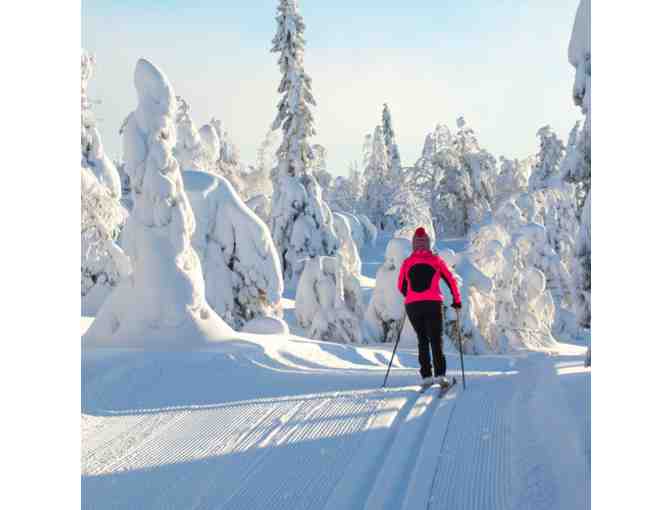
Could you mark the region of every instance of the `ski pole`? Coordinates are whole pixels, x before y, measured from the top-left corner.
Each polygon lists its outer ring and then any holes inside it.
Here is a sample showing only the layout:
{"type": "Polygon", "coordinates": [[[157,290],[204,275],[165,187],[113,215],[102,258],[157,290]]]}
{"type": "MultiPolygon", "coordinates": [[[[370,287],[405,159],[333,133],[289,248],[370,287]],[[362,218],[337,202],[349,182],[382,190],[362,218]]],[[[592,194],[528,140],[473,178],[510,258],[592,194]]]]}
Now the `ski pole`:
{"type": "Polygon", "coordinates": [[[389,364],[387,370],[383,385],[382,384],[383,389],[386,385],[389,374],[394,357],[398,346],[405,322],[406,318],[405,310],[401,322],[400,327],[395,344],[389,364]]]}
{"type": "Polygon", "coordinates": [[[460,313],[459,309],[455,309],[457,320],[456,324],[458,333],[459,348],[460,352],[461,367],[462,373],[463,389],[467,390],[466,389],[466,384],[464,371],[463,352],[463,341],[460,323],[460,313]]]}

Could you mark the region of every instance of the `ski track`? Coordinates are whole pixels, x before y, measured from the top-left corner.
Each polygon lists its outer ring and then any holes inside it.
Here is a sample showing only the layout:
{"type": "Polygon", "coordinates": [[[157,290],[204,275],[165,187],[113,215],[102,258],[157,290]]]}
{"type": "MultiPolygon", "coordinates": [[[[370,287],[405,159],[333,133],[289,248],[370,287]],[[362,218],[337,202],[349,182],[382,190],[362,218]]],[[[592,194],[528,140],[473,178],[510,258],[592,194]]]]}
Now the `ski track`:
{"type": "Polygon", "coordinates": [[[440,454],[439,465],[434,478],[428,509],[458,508],[462,510],[481,509],[496,510],[509,508],[511,487],[509,467],[506,460],[510,457],[509,443],[505,440],[511,428],[507,421],[507,412],[513,392],[514,376],[502,376],[493,378],[484,378],[470,381],[467,391],[461,393],[455,406],[440,454]]]}
{"type": "MultiPolygon", "coordinates": [[[[469,377],[466,392],[458,385],[440,399],[436,387],[421,395],[415,387],[359,390],[221,403],[142,409],[141,402],[163,402],[166,391],[179,393],[179,387],[168,383],[175,374],[164,368],[162,356],[118,356],[116,364],[94,362],[83,370],[85,411],[90,406],[93,414],[82,414],[82,508],[239,509],[322,509],[407,510],[457,508],[467,510],[552,510],[589,508],[588,489],[589,472],[584,433],[580,430],[555,368],[553,357],[531,354],[511,362],[510,371],[469,377]],[[105,411],[121,401],[128,403],[128,411],[105,411]],[[121,393],[108,390],[107,386],[121,387],[121,393]]],[[[193,371],[217,366],[202,358],[186,361],[182,377],[188,379],[193,371]]]]}

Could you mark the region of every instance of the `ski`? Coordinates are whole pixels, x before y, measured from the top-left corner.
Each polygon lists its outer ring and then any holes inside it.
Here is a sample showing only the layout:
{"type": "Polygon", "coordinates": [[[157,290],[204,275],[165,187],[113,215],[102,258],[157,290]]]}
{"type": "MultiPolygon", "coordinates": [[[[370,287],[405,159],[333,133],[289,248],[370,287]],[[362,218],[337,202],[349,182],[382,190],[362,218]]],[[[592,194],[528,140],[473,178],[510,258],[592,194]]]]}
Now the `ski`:
{"type": "Polygon", "coordinates": [[[438,399],[444,396],[456,385],[457,381],[455,377],[452,377],[448,382],[446,385],[441,386],[441,388],[438,395],[438,399]]]}

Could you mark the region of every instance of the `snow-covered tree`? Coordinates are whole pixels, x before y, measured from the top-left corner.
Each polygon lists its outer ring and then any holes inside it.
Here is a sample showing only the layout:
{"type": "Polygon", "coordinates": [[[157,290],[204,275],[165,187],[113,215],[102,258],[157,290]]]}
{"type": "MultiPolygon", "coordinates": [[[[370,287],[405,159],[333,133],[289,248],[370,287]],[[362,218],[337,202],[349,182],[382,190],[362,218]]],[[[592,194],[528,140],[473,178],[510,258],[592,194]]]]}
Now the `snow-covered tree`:
{"type": "MultiPolygon", "coordinates": [[[[499,346],[496,341],[496,299],[493,280],[484,274],[471,260],[469,252],[458,254],[448,248],[440,252],[440,256],[444,259],[455,275],[462,298],[462,308],[460,312],[463,347],[464,353],[479,354],[490,352],[500,352],[499,346]]],[[[460,337],[457,330],[457,319],[454,310],[444,304],[444,333],[451,341],[456,351],[459,351],[460,337]]],[[[449,290],[442,281],[444,295],[450,295],[449,290]]]]}
{"type": "Polygon", "coordinates": [[[245,201],[246,205],[265,223],[268,225],[270,220],[271,201],[269,196],[262,194],[258,194],[251,197],[245,201]]]}
{"type": "Polygon", "coordinates": [[[341,213],[334,213],[334,224],[335,230],[340,242],[339,254],[342,258],[344,267],[352,274],[357,275],[361,275],[362,264],[357,244],[354,239],[351,226],[352,219],[341,213]]]}
{"type": "Polygon", "coordinates": [[[259,317],[282,317],[281,299],[283,290],[283,283],[279,258],[267,226],[243,201],[228,181],[213,174],[197,171],[183,172],[184,185],[196,219],[196,228],[192,240],[192,244],[200,259],[204,275],[206,298],[214,310],[229,324],[238,329],[248,322],[259,317]]]}
{"type": "Polygon", "coordinates": [[[365,243],[375,247],[378,235],[378,229],[365,214],[358,214],[357,217],[364,229],[365,238],[364,239],[365,243]]]}
{"type": "Polygon", "coordinates": [[[385,258],[383,263],[376,273],[376,286],[366,311],[364,329],[367,343],[384,342],[394,342],[398,337],[404,314],[403,297],[397,288],[397,283],[400,269],[403,262],[411,253],[411,240],[404,238],[392,238],[388,243],[385,253],[385,258]]]}
{"type": "Polygon", "coordinates": [[[109,189],[114,198],[121,198],[121,183],[119,174],[115,165],[105,153],[100,134],[96,126],[95,116],[92,109],[92,104],[87,94],[88,84],[92,77],[95,64],[95,57],[82,49],[81,58],[81,163],[82,168],[87,168],[98,181],[109,189]]]}
{"type": "Polygon", "coordinates": [[[517,159],[511,160],[502,156],[500,159],[500,170],[496,180],[496,189],[495,202],[493,208],[495,210],[515,196],[528,190],[529,168],[524,162],[517,159]]]}
{"type": "MultiPolygon", "coordinates": [[[[535,266],[546,242],[544,226],[527,223],[514,203],[510,202],[495,218],[472,233],[469,238],[469,259],[479,271],[492,280],[495,299],[495,331],[488,331],[486,324],[479,322],[479,331],[491,348],[499,352],[520,349],[534,349],[545,350],[554,347],[556,342],[551,331],[555,313],[552,295],[546,288],[546,278],[543,271],[535,266]]],[[[471,302],[477,315],[483,306],[488,314],[491,308],[491,298],[480,302],[471,302]]]]}
{"type": "Polygon", "coordinates": [[[449,152],[452,136],[447,126],[440,124],[434,130],[426,136],[421,156],[412,168],[407,169],[407,179],[411,188],[415,194],[422,198],[429,207],[432,217],[435,223],[434,229],[443,235],[447,232],[440,205],[440,186],[444,171],[444,167],[441,163],[439,156],[444,150],[449,152]]]}
{"type": "Polygon", "coordinates": [[[274,171],[274,186],[271,215],[271,231],[280,255],[286,281],[293,281],[297,276],[297,262],[306,257],[335,255],[339,243],[334,231],[332,214],[327,204],[323,201],[321,188],[310,168],[313,155],[308,139],[315,134],[314,122],[310,107],[316,105],[311,89],[311,78],[304,72],[303,64],[305,24],[294,0],[280,0],[277,18],[277,32],[273,40],[272,51],[280,54],[278,63],[283,75],[278,91],[283,95],[278,107],[278,112],[273,124],[273,129],[283,128],[283,139],[277,152],[278,165],[274,171]]]}
{"type": "Polygon", "coordinates": [[[205,151],[199,132],[196,128],[191,117],[191,108],[187,101],[182,96],[176,96],[177,108],[175,118],[175,122],[177,135],[176,144],[173,150],[173,153],[182,171],[191,170],[206,170],[205,151]]]}
{"type": "Polygon", "coordinates": [[[315,144],[310,148],[313,154],[313,158],[311,162],[311,170],[321,187],[324,195],[328,194],[332,183],[333,177],[329,172],[327,168],[327,149],[323,146],[319,144],[315,144]]]}
{"type": "Polygon", "coordinates": [[[387,150],[383,135],[383,131],[381,126],[377,126],[374,132],[371,143],[371,152],[363,174],[365,183],[362,200],[362,208],[374,224],[382,229],[384,226],[385,214],[389,206],[394,190],[393,184],[390,179],[389,168],[390,168],[387,150]]]}
{"type": "Polygon", "coordinates": [[[126,211],[107,186],[100,183],[88,168],[82,166],[81,171],[81,297],[82,315],[95,316],[103,301],[119,282],[130,274],[131,270],[129,260],[116,243],[123,223],[127,215],[126,211]]]}
{"type": "Polygon", "coordinates": [[[492,211],[497,173],[497,165],[494,156],[480,146],[473,130],[469,128],[461,116],[457,121],[457,130],[448,149],[438,152],[434,159],[436,164],[440,166],[442,175],[438,192],[440,213],[437,215],[452,235],[465,235],[468,230],[485,222],[492,211]]]}
{"type": "Polygon", "coordinates": [[[436,240],[436,235],[434,230],[433,221],[430,208],[424,197],[417,193],[411,186],[410,182],[404,180],[394,193],[389,207],[386,212],[386,216],[391,217],[395,228],[394,236],[399,237],[412,238],[415,231],[418,227],[424,227],[432,240],[436,240]]]}
{"type": "Polygon", "coordinates": [[[244,170],[244,166],[241,161],[238,148],[234,142],[220,119],[212,118],[210,124],[214,129],[217,134],[220,149],[219,154],[213,169],[214,172],[225,177],[238,193],[244,196],[247,196],[243,178],[244,170]]]}
{"type": "Polygon", "coordinates": [[[179,166],[172,154],[176,139],[174,120],[176,99],[172,86],[162,71],[144,58],[136,63],[134,82],[138,97],[138,106],[127,118],[124,133],[124,152],[125,170],[130,179],[134,197],[134,206],[124,230],[124,248],[132,263],[133,277],[123,280],[107,298],[85,336],[85,342],[102,344],[164,347],[178,345],[196,345],[205,341],[223,338],[233,332],[210,307],[205,298],[204,282],[199,259],[190,242],[196,226],[194,216],[184,188],[179,166]]]}
{"type": "Polygon", "coordinates": [[[565,148],[563,142],[557,136],[550,126],[546,125],[538,130],[537,135],[540,140],[540,148],[536,158],[536,162],[529,180],[529,188],[531,192],[552,186],[562,179],[560,171],[561,164],[565,154],[565,148]]]}
{"type": "Polygon", "coordinates": [[[272,168],[277,165],[277,158],[276,153],[280,140],[279,132],[269,129],[257,150],[257,158],[254,173],[248,177],[246,184],[246,189],[250,197],[260,194],[270,197],[273,191],[271,176],[272,168]]]}
{"type": "Polygon", "coordinates": [[[347,274],[342,265],[342,260],[338,257],[328,257],[319,256],[303,260],[305,266],[302,270],[296,293],[296,317],[299,325],[303,327],[309,337],[329,341],[344,343],[362,343],[361,316],[348,302],[347,295],[347,274]]]}
{"type": "Polygon", "coordinates": [[[331,208],[336,211],[355,214],[358,210],[362,192],[361,174],[357,166],[357,162],[352,162],[349,169],[349,174],[347,177],[343,176],[336,176],[327,195],[327,200],[331,208]]]}
{"type": "Polygon", "coordinates": [[[400,179],[402,172],[402,166],[392,122],[391,113],[387,104],[385,102],[382,115],[382,133],[387,151],[389,166],[389,171],[390,177],[394,180],[400,179]]]}
{"type": "Polygon", "coordinates": [[[567,154],[567,162],[563,165],[565,172],[565,179],[575,184],[578,191],[580,215],[580,228],[576,245],[576,260],[573,270],[577,295],[577,314],[580,324],[590,329],[591,317],[591,216],[590,212],[591,202],[590,196],[591,184],[591,59],[590,26],[591,5],[589,0],[581,0],[577,10],[568,50],[569,63],[575,68],[573,95],[575,104],[580,106],[585,117],[581,131],[576,134],[576,141],[567,154]]]}

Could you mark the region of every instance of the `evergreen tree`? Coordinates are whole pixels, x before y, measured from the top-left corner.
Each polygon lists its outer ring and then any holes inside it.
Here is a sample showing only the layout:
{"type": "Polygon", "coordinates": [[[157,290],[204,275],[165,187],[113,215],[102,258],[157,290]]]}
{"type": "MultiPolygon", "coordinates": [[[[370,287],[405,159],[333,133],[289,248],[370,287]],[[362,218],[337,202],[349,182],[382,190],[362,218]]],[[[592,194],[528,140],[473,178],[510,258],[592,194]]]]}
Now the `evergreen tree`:
{"type": "Polygon", "coordinates": [[[120,176],[115,165],[105,153],[100,134],[96,126],[96,120],[92,108],[92,103],[89,99],[87,91],[89,82],[92,77],[96,61],[94,57],[82,49],[81,60],[81,167],[89,170],[100,183],[108,188],[112,195],[117,198],[121,198],[121,183],[120,176]]]}
{"type": "Polygon", "coordinates": [[[576,15],[568,50],[569,63],[575,68],[575,77],[573,91],[573,98],[576,105],[580,107],[585,117],[581,131],[577,135],[573,150],[568,151],[564,177],[568,181],[576,184],[578,191],[578,199],[580,212],[580,227],[577,240],[575,265],[573,272],[575,279],[577,316],[581,325],[590,329],[591,319],[591,202],[590,196],[591,184],[591,87],[590,0],[581,0],[576,15]]]}
{"type": "Polygon", "coordinates": [[[364,176],[365,182],[363,196],[363,205],[364,211],[376,226],[384,230],[385,224],[385,214],[391,201],[394,191],[394,189],[389,177],[389,162],[387,148],[384,141],[382,126],[377,126],[374,132],[371,143],[371,150],[367,165],[364,170],[364,176]]]}
{"type": "Polygon", "coordinates": [[[384,141],[387,151],[389,168],[389,172],[393,179],[397,179],[401,176],[402,170],[401,162],[398,147],[396,142],[395,133],[393,129],[391,114],[388,106],[385,102],[382,115],[382,128],[384,141]]]}
{"type": "Polygon", "coordinates": [[[283,76],[278,91],[283,96],[278,106],[278,112],[273,124],[272,129],[282,128],[283,139],[277,152],[278,166],[273,172],[274,186],[270,221],[273,238],[280,255],[286,281],[295,281],[299,267],[298,263],[302,258],[322,255],[333,256],[338,248],[338,242],[333,226],[333,220],[330,209],[322,200],[320,186],[311,170],[311,162],[314,156],[308,139],[315,134],[314,121],[310,108],[316,105],[311,89],[311,80],[304,70],[303,65],[305,22],[300,14],[295,0],[280,0],[277,10],[277,31],[272,43],[272,52],[280,54],[278,62],[283,76]]]}
{"type": "Polygon", "coordinates": [[[529,188],[531,192],[552,186],[560,180],[561,176],[560,167],[565,154],[565,148],[563,142],[547,124],[538,130],[537,135],[540,140],[540,148],[536,158],[536,162],[529,180],[529,188]]]}

